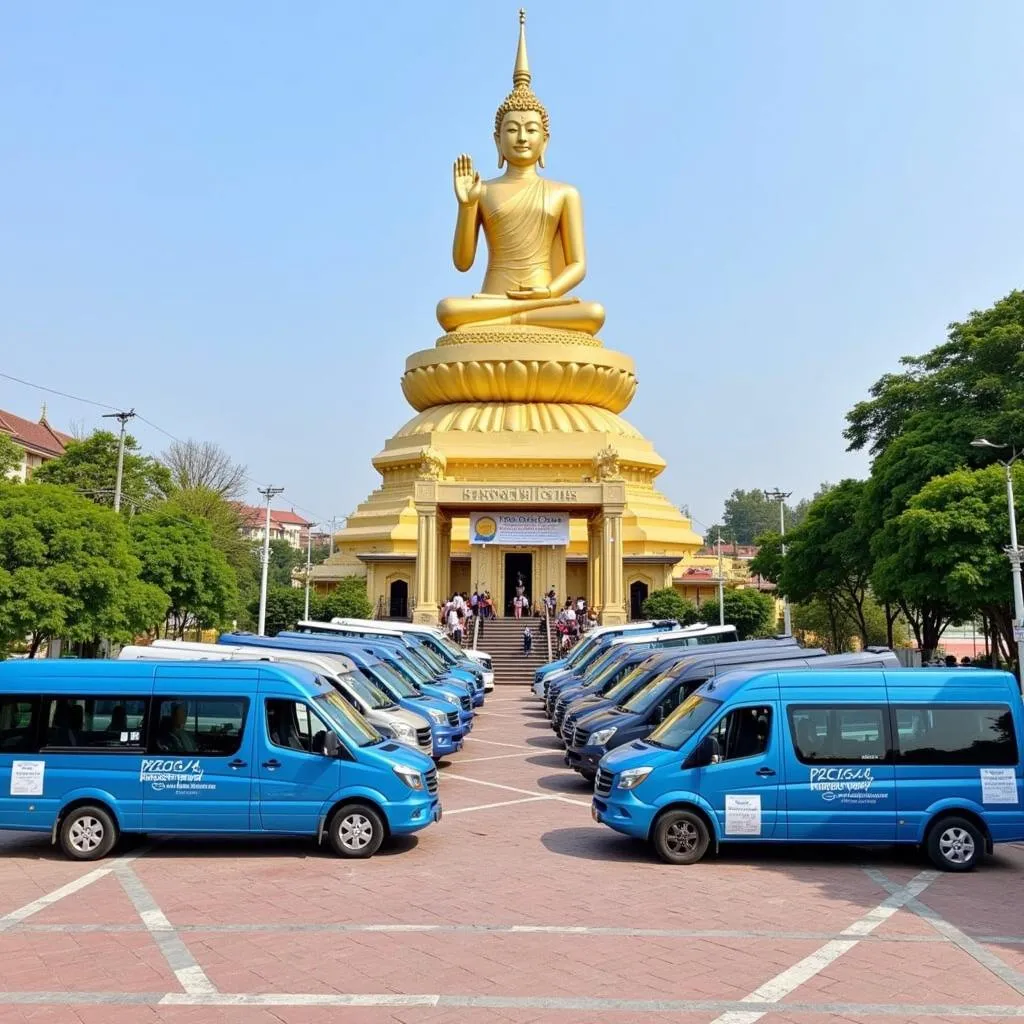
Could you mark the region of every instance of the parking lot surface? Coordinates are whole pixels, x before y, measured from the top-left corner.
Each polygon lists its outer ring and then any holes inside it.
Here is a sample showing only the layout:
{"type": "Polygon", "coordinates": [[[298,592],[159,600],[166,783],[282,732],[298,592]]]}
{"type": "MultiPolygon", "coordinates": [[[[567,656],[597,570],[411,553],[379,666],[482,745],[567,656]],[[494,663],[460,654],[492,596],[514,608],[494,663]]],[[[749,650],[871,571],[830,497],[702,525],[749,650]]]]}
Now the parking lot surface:
{"type": "Polygon", "coordinates": [[[958,876],[935,873],[914,851],[741,847],[691,868],[662,866],[646,848],[591,822],[589,787],[562,766],[560,749],[537,703],[519,691],[497,689],[482,710],[464,751],[442,766],[443,821],[414,838],[388,844],[370,861],[341,861],[304,840],[158,841],[128,845],[95,866],[70,863],[50,848],[47,836],[0,836],[0,1022],[174,1022],[337,1022],[352,1024],[471,1022],[741,1024],[1024,1020],[1024,847],[1004,846],[974,874],[958,876]]]}

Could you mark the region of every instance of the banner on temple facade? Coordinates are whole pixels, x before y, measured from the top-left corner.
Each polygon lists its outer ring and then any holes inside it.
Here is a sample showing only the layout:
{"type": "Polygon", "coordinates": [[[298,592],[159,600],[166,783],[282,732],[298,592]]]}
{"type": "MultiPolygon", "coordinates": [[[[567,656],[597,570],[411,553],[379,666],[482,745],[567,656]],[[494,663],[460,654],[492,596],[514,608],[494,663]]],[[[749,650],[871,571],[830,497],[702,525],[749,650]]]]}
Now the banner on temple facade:
{"type": "Polygon", "coordinates": [[[470,543],[479,545],[496,544],[530,546],[567,546],[569,542],[569,513],[521,512],[475,512],[470,515],[470,543]]]}

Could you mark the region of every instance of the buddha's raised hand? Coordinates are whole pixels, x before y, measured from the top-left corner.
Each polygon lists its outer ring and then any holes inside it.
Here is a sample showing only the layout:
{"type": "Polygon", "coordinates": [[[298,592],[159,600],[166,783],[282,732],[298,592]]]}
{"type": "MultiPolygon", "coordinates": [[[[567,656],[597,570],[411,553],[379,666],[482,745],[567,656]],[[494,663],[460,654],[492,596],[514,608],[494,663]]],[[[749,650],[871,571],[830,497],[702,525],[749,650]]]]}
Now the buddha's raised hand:
{"type": "Polygon", "coordinates": [[[458,157],[453,166],[454,189],[459,204],[465,206],[478,202],[482,193],[482,184],[479,172],[475,170],[471,157],[464,154],[458,157]]]}

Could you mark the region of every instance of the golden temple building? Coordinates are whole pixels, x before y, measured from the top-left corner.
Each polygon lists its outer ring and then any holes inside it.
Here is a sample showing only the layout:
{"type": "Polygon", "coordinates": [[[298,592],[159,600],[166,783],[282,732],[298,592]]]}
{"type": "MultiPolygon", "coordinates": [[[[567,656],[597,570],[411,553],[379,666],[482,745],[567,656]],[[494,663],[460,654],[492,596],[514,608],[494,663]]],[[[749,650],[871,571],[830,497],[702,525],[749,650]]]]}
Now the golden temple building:
{"type": "Polygon", "coordinates": [[[453,167],[456,219],[452,261],[464,273],[475,264],[482,234],[488,257],[481,291],[440,301],[436,314],[444,332],[432,346],[408,356],[401,389],[415,413],[372,459],[382,483],[355,511],[335,538],[335,554],[313,571],[316,589],[323,592],[344,576],[365,574],[369,599],[380,614],[436,623],[443,599],[454,592],[489,591],[499,614],[507,614],[518,584],[537,607],[544,593],[586,598],[606,624],[626,621],[651,591],[675,585],[686,591],[679,567],[703,543],[687,519],[654,485],[666,464],[646,438],[622,417],[638,387],[632,358],[606,348],[598,336],[605,317],[603,306],[570,294],[584,278],[586,265],[581,199],[575,188],[541,175],[550,136],[549,115],[532,89],[521,11],[512,90],[499,107],[493,124],[499,176],[484,181],[469,156],[459,156],[453,167]]]}

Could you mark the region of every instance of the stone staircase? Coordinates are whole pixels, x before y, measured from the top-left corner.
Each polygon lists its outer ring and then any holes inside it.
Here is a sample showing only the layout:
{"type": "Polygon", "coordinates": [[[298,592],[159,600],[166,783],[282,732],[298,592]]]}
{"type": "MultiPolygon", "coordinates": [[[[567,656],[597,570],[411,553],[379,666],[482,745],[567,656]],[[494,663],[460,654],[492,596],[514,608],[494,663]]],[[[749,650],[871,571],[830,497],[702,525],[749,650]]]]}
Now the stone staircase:
{"type": "MultiPolygon", "coordinates": [[[[544,633],[544,620],[533,617],[519,620],[512,618],[491,619],[483,623],[478,642],[479,649],[491,655],[494,669],[496,686],[509,685],[532,685],[535,669],[549,661],[544,633]],[[528,624],[533,633],[533,645],[530,656],[524,655],[522,649],[522,632],[528,624]]],[[[552,649],[557,653],[556,635],[552,630],[552,649]]],[[[464,639],[464,647],[472,646],[472,636],[464,639]]]]}

